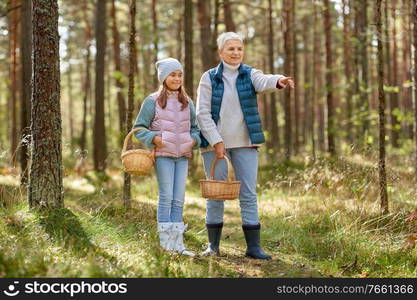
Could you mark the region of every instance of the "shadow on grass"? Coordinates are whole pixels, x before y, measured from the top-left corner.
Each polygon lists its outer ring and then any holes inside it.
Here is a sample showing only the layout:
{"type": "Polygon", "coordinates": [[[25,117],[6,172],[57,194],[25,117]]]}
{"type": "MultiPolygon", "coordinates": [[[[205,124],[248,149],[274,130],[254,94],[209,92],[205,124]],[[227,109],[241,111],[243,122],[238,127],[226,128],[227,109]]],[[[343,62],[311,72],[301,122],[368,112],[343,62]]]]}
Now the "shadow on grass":
{"type": "Polygon", "coordinates": [[[103,250],[92,243],[88,235],[84,230],[78,218],[71,210],[65,208],[51,211],[35,211],[39,221],[39,223],[53,242],[72,252],[76,256],[84,257],[89,252],[102,257],[108,261],[113,265],[116,266],[117,260],[114,256],[110,255],[103,250]]]}

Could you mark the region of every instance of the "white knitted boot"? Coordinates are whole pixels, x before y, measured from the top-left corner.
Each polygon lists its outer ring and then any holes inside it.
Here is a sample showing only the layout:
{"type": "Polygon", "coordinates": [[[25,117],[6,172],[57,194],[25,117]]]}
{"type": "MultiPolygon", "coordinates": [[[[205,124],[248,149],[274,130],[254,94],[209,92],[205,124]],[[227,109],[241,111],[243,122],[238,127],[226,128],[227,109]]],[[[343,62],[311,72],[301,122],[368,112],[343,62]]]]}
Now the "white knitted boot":
{"type": "Polygon", "coordinates": [[[184,245],[183,238],[183,234],[186,229],[188,226],[188,224],[184,224],[183,222],[174,222],[172,226],[172,231],[173,239],[174,243],[173,248],[174,251],[184,255],[190,256],[194,256],[196,255],[192,252],[188,250],[187,251],[184,245]]]}
{"type": "Polygon", "coordinates": [[[173,251],[174,240],[172,238],[172,224],[174,223],[168,222],[164,222],[162,223],[158,223],[158,229],[160,242],[160,246],[164,249],[171,252],[173,251]]]}

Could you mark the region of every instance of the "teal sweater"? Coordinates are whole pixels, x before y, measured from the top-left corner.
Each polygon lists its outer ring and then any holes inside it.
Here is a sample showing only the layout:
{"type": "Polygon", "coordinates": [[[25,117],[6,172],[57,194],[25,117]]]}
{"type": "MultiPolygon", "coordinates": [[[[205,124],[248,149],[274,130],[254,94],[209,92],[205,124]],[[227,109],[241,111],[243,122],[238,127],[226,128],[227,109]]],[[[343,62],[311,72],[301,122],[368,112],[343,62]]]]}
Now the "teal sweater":
{"type": "MultiPolygon", "coordinates": [[[[155,107],[156,103],[151,97],[147,97],[144,101],[138,114],[134,125],[132,129],[141,127],[146,129],[145,130],[141,130],[135,133],[136,138],[142,142],[148,147],[154,147],[153,138],[159,133],[154,131],[149,130],[150,127],[155,115],[155,107]]],[[[191,124],[190,135],[196,142],[193,149],[199,149],[201,143],[200,134],[200,130],[197,123],[195,107],[191,99],[188,101],[190,109],[190,120],[191,124]]]]}

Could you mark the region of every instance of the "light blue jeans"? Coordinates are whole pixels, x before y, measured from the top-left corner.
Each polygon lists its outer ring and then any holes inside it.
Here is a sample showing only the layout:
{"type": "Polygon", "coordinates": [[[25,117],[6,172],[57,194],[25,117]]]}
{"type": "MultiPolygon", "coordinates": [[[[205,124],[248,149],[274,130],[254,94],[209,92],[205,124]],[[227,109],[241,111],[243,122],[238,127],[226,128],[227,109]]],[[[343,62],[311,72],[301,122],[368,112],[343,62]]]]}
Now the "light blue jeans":
{"type": "MultiPolygon", "coordinates": [[[[241,181],[240,194],[239,196],[242,224],[247,225],[258,225],[259,221],[256,192],[258,163],[258,153],[257,149],[249,148],[234,148],[230,149],[227,149],[227,155],[230,160],[235,172],[236,180],[241,181]]],[[[211,200],[207,200],[206,217],[206,224],[217,224],[223,222],[224,210],[224,200],[211,200]]],[[[218,161],[215,172],[215,180],[227,180],[227,161],[222,159],[223,160],[218,161]]],[[[211,165],[216,156],[214,151],[202,152],[202,154],[206,177],[209,178],[211,165]]]]}
{"type": "Polygon", "coordinates": [[[157,211],[157,222],[182,222],[183,211],[183,207],[185,195],[186,180],[188,171],[188,159],[184,157],[177,158],[165,157],[157,157],[155,164],[157,178],[159,191],[159,199],[157,211]]]}

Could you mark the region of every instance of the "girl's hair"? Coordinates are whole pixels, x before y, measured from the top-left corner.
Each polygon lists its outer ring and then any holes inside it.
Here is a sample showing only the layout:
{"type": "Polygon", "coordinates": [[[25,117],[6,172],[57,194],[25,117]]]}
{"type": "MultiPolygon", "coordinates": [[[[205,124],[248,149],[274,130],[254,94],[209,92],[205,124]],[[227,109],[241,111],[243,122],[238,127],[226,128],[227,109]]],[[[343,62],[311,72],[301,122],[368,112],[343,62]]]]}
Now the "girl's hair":
{"type": "MultiPolygon", "coordinates": [[[[165,108],[167,104],[168,92],[170,91],[164,81],[162,85],[161,85],[159,89],[160,93],[157,99],[156,100],[159,104],[161,108],[165,109],[165,108]]],[[[182,104],[181,110],[184,110],[188,105],[188,99],[189,97],[186,92],[182,84],[178,90],[178,99],[182,104]]]]}

